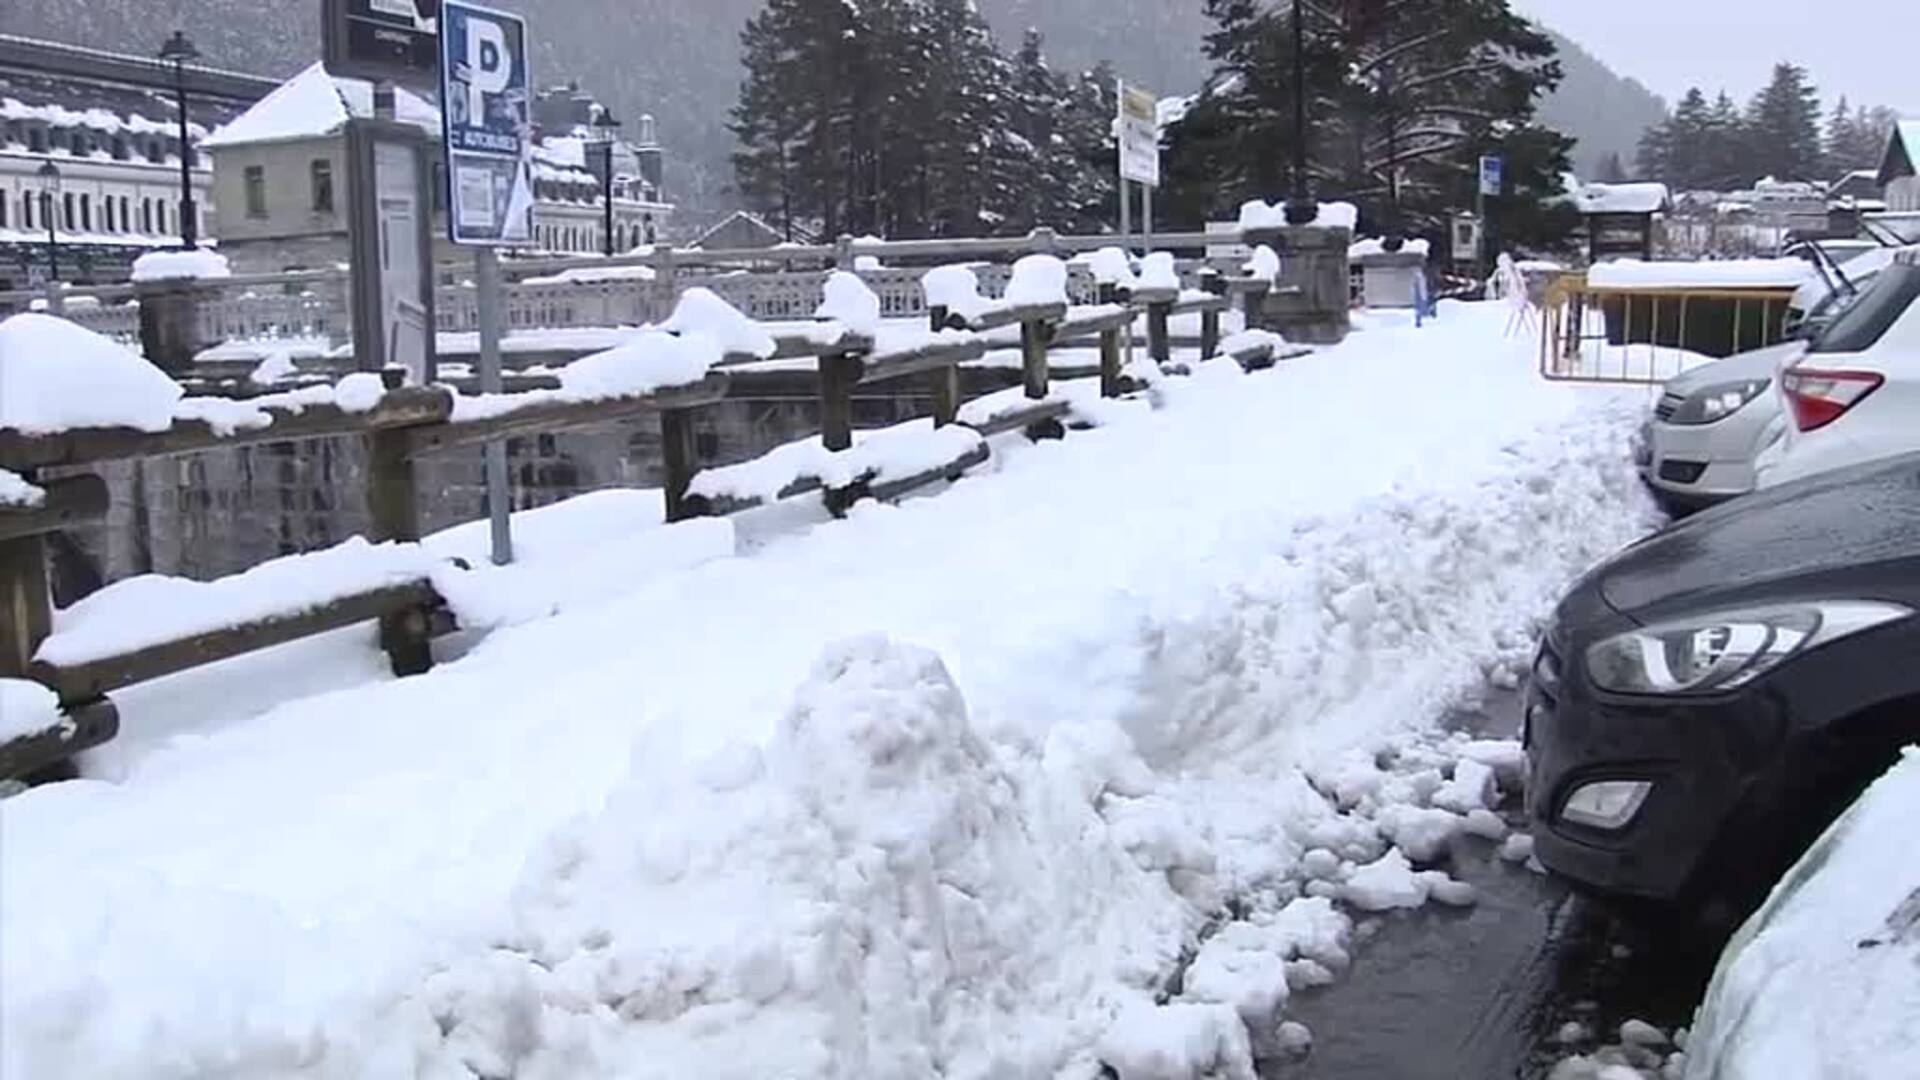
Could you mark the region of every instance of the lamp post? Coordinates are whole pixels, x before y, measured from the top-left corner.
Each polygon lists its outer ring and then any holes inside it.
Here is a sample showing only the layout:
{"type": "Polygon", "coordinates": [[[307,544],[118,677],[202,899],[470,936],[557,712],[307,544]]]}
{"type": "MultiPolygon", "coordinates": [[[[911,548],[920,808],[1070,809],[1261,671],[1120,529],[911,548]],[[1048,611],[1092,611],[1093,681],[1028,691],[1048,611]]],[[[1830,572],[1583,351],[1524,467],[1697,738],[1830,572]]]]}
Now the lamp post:
{"type": "Polygon", "coordinates": [[[179,127],[181,195],[180,202],[180,223],[181,245],[184,250],[197,248],[197,214],[192,193],[191,170],[192,153],[190,140],[184,66],[200,56],[194,45],[179,29],[164,44],[157,56],[173,66],[179,127]]]}
{"type": "Polygon", "coordinates": [[[42,215],[46,223],[50,281],[57,283],[59,279],[58,248],[55,213],[61,182],[60,170],[52,161],[45,161],[38,167],[37,174],[42,184],[41,199],[42,215]]]}
{"type": "Polygon", "coordinates": [[[1288,223],[1297,226],[1312,223],[1318,217],[1318,207],[1308,194],[1306,178],[1308,156],[1307,149],[1307,118],[1306,99],[1304,13],[1302,0],[1293,0],[1292,8],[1294,127],[1294,147],[1291,192],[1286,206],[1285,217],[1288,223]]]}
{"type": "Polygon", "coordinates": [[[603,158],[603,205],[604,213],[602,247],[603,255],[611,257],[614,253],[614,209],[613,164],[615,142],[620,123],[605,105],[601,105],[593,125],[594,130],[603,158]]]}

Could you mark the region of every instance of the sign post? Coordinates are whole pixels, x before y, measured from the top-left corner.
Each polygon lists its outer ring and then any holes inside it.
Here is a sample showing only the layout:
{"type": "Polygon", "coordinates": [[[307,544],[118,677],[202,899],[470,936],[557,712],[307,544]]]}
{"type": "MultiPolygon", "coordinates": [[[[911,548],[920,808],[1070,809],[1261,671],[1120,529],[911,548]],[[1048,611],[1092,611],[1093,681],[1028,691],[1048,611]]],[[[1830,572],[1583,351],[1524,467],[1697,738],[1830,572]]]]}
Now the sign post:
{"type": "MultiPolygon", "coordinates": [[[[451,242],[474,247],[480,347],[479,374],[482,393],[499,393],[502,388],[502,286],[497,247],[529,244],[532,234],[532,149],[530,76],[526,28],[521,17],[454,0],[445,0],[440,45],[441,96],[448,189],[448,225],[451,242]]],[[[505,443],[497,440],[484,447],[486,486],[494,563],[511,563],[510,497],[505,443]]]]}
{"type": "Polygon", "coordinates": [[[1478,223],[1474,261],[1476,281],[1484,281],[1487,276],[1486,225],[1487,220],[1486,201],[1488,197],[1496,197],[1501,193],[1503,177],[1503,160],[1497,156],[1480,156],[1479,162],[1475,217],[1478,223]]]}
{"type": "Polygon", "coordinates": [[[1152,92],[1123,83],[1118,86],[1119,111],[1118,130],[1120,189],[1122,213],[1122,239],[1124,245],[1128,232],[1129,200],[1128,181],[1139,183],[1143,190],[1143,237],[1147,250],[1151,250],[1152,220],[1152,189],[1160,184],[1160,133],[1157,114],[1157,97],[1152,92]]]}

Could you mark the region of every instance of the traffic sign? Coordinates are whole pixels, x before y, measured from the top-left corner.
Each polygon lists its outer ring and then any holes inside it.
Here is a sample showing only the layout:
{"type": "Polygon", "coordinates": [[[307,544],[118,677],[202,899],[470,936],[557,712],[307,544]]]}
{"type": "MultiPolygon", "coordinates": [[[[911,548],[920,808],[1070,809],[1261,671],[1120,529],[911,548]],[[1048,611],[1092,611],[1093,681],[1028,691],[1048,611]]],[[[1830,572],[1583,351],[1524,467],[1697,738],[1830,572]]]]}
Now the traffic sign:
{"type": "Polygon", "coordinates": [[[1160,184],[1160,132],[1157,115],[1157,97],[1150,91],[1122,84],[1119,89],[1119,146],[1121,178],[1156,187],[1160,184]]]}
{"type": "Polygon", "coordinates": [[[1503,179],[1503,159],[1497,156],[1482,156],[1479,160],[1479,193],[1488,196],[1497,196],[1501,194],[1503,179]]]}
{"type": "Polygon", "coordinates": [[[449,232],[453,243],[498,246],[530,244],[532,237],[532,126],[528,39],[523,18],[456,0],[444,0],[440,58],[442,112],[448,180],[449,232]]]}
{"type": "Polygon", "coordinates": [[[323,0],[323,54],[327,71],[337,77],[352,77],[377,82],[394,82],[419,87],[430,87],[434,81],[441,0],[323,0]]]}

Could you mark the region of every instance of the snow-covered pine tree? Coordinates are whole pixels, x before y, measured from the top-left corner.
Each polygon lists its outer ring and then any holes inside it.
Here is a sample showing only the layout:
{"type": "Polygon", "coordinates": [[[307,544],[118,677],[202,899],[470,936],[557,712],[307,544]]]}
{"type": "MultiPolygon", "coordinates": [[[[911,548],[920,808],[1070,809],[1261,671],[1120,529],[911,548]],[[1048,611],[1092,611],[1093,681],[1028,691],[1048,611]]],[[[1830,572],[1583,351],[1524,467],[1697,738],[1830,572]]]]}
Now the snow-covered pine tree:
{"type": "Polygon", "coordinates": [[[1804,69],[1790,63],[1776,64],[1770,82],[1753,99],[1747,110],[1746,124],[1754,168],[1782,180],[1819,180],[1824,170],[1820,130],[1820,108],[1817,95],[1804,69]]]}

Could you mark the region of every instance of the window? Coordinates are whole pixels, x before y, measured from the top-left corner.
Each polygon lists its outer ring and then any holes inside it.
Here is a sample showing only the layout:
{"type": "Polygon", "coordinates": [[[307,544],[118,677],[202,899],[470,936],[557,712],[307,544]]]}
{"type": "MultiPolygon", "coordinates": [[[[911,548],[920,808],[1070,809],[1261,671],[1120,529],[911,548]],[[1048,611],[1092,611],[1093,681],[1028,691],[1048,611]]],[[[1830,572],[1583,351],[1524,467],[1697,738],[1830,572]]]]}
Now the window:
{"type": "Polygon", "coordinates": [[[244,168],[244,183],[247,216],[262,219],[268,215],[264,171],[264,167],[256,165],[244,168]]]}
{"type": "Polygon", "coordinates": [[[1881,338],[1920,296],[1920,265],[1895,264],[1882,272],[1853,305],[1836,317],[1812,344],[1810,353],[1854,353],[1866,351],[1878,342],[1881,338]]]}
{"type": "Polygon", "coordinates": [[[81,229],[89,232],[93,230],[92,200],[89,194],[80,195],[81,229]]]}
{"type": "Polygon", "coordinates": [[[152,200],[148,198],[142,198],[141,203],[140,230],[144,235],[153,233],[152,220],[152,200]]]}
{"type": "Polygon", "coordinates": [[[119,199],[119,227],[122,232],[131,232],[130,198],[122,195],[119,199]]]}
{"type": "Polygon", "coordinates": [[[49,148],[47,129],[37,126],[30,129],[28,141],[30,151],[36,153],[46,153],[49,148]]]}
{"type": "Polygon", "coordinates": [[[34,228],[34,208],[35,196],[30,193],[23,193],[21,200],[21,220],[23,228],[34,228]]]}
{"type": "Polygon", "coordinates": [[[335,207],[334,200],[333,175],[330,161],[326,159],[314,159],[310,165],[310,171],[312,198],[312,210],[316,213],[332,213],[335,207]]]}
{"type": "Polygon", "coordinates": [[[8,218],[10,202],[4,198],[0,198],[0,228],[5,228],[9,227],[9,222],[8,218]]]}
{"type": "Polygon", "coordinates": [[[145,154],[149,162],[160,163],[164,158],[161,141],[157,138],[149,138],[145,143],[145,154]]]}
{"type": "Polygon", "coordinates": [[[128,139],[123,134],[114,136],[112,143],[112,156],[117,160],[127,160],[130,156],[128,139]]]}
{"type": "Polygon", "coordinates": [[[76,220],[75,196],[71,191],[63,194],[62,205],[62,218],[61,227],[70,231],[74,229],[76,220]]]}

